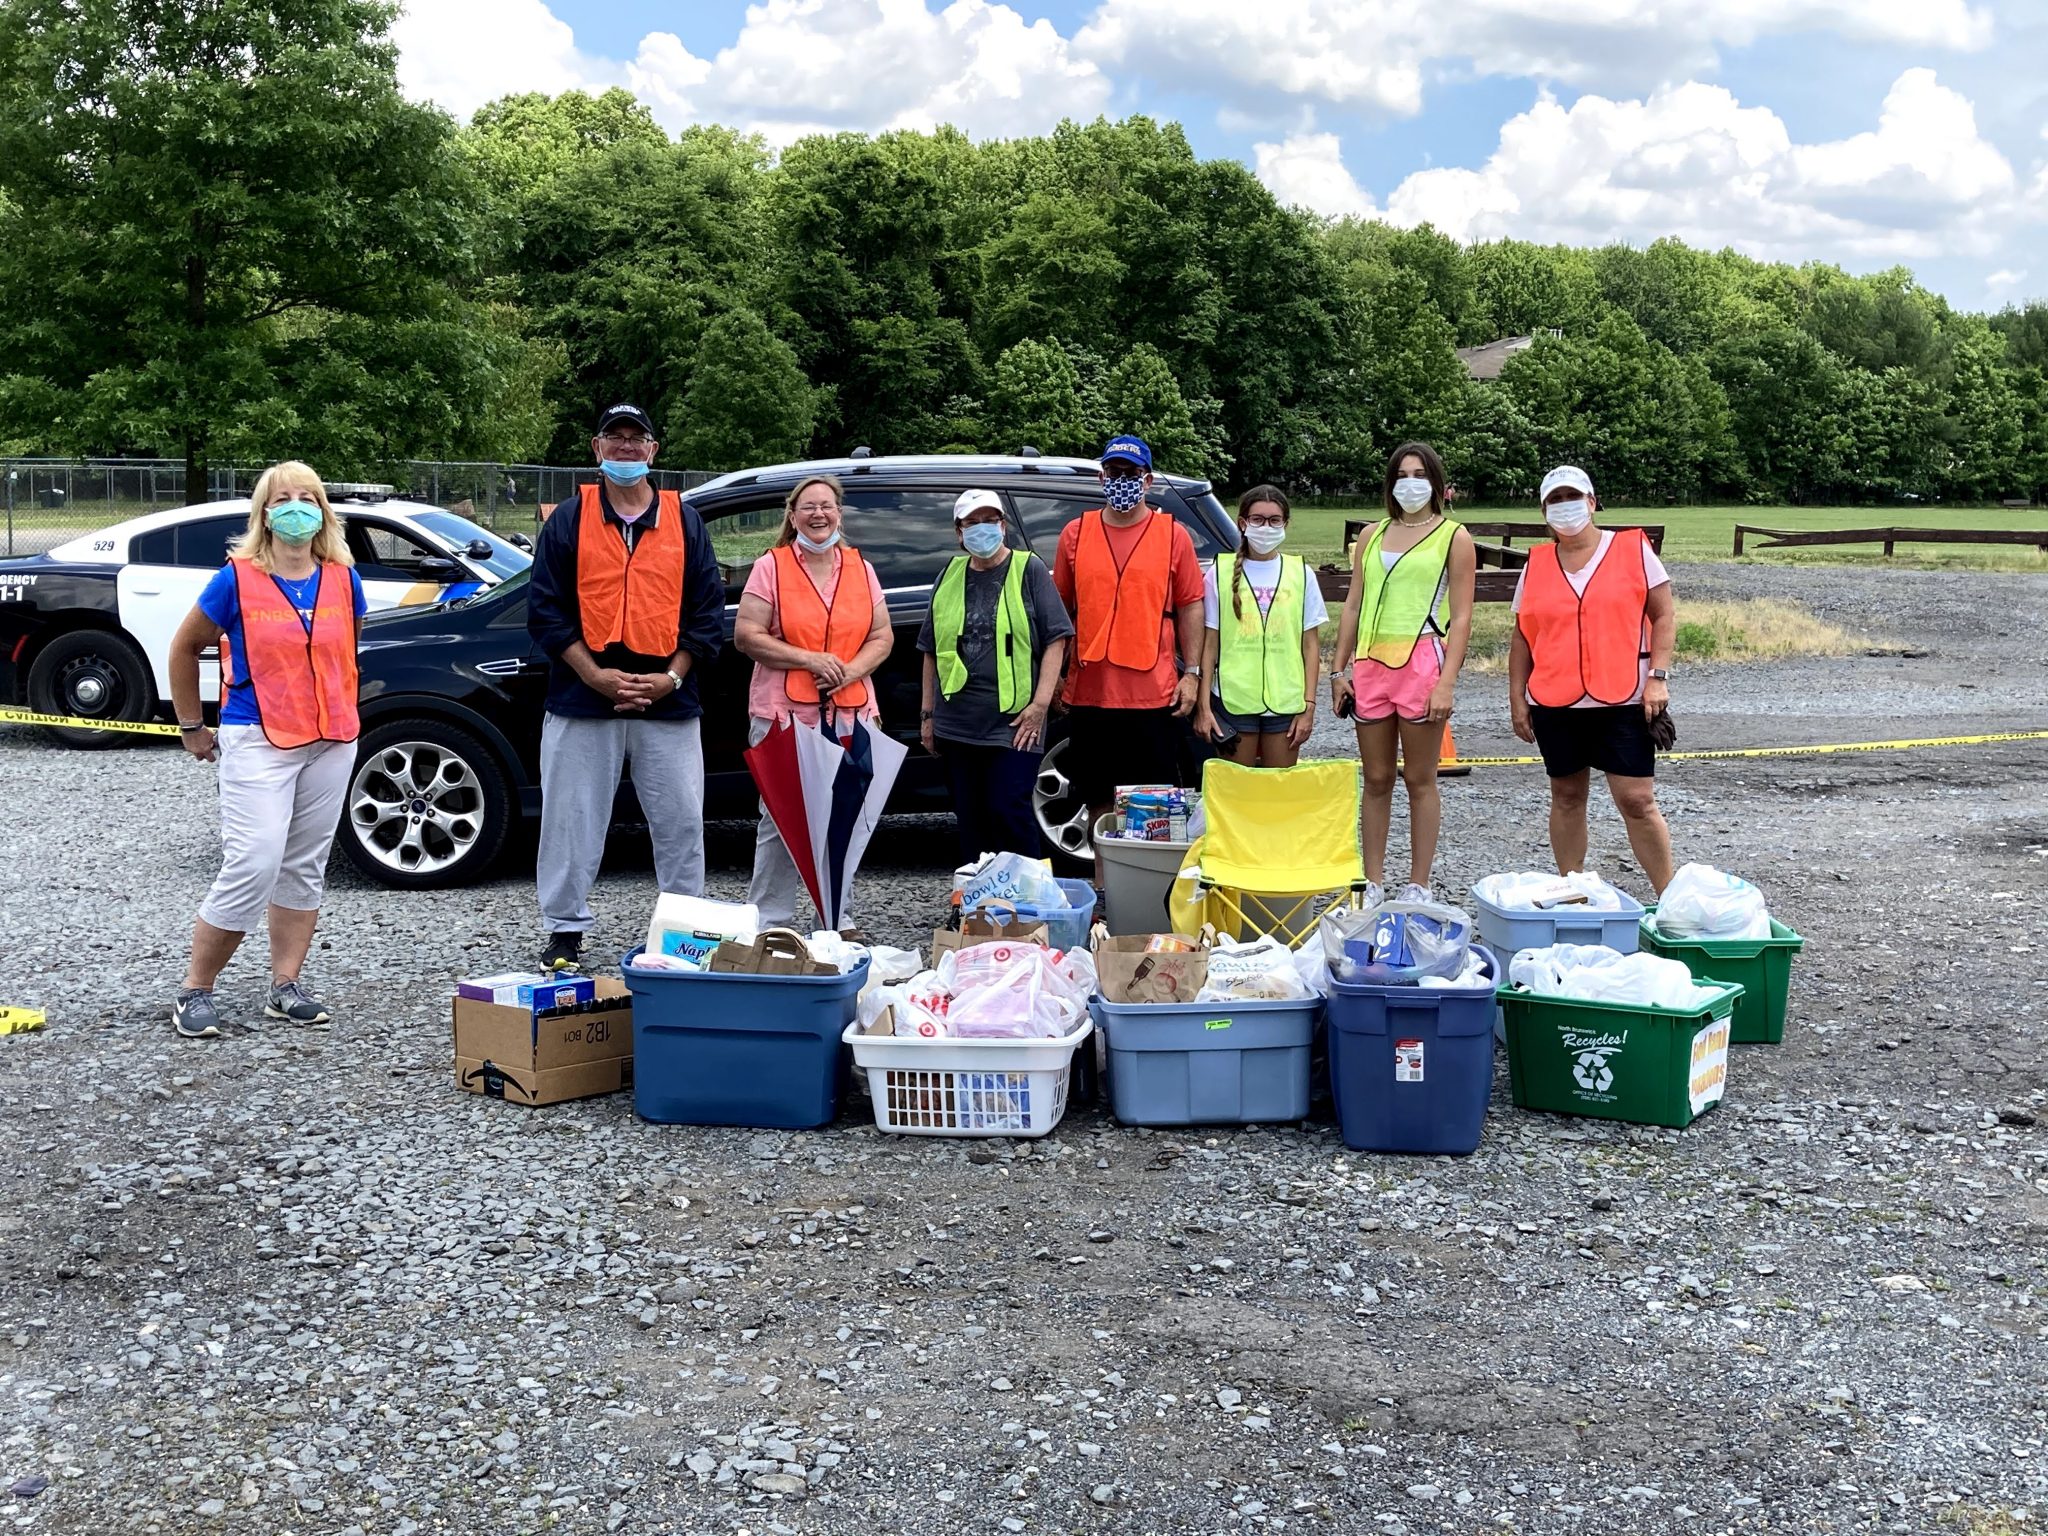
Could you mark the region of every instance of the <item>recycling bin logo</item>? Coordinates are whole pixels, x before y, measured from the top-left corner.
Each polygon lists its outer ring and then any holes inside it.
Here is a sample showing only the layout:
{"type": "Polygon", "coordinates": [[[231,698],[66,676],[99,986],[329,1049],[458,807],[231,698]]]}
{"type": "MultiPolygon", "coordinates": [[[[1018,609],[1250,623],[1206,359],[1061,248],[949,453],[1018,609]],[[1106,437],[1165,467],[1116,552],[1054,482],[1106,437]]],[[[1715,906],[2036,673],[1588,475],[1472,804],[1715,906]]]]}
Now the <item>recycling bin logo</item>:
{"type": "Polygon", "coordinates": [[[1605,1093],[1611,1089],[1614,1081],[1614,1073],[1608,1060],[1609,1050],[1593,1049],[1578,1053],[1572,1070],[1574,1079],[1581,1089],[1591,1093],[1605,1093]]]}

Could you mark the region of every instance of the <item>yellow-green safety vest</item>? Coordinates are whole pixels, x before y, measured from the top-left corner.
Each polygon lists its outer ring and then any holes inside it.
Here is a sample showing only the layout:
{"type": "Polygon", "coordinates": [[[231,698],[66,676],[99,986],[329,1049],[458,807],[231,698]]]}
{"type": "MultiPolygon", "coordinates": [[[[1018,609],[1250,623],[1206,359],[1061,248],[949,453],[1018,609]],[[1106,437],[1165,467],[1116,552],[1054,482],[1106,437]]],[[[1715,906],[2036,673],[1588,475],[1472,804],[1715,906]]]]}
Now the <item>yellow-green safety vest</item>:
{"type": "Polygon", "coordinates": [[[1307,680],[1303,654],[1307,571],[1303,558],[1283,554],[1278,585],[1264,614],[1255,600],[1244,604],[1241,616],[1232,601],[1238,555],[1218,554],[1215,564],[1218,599],[1219,639],[1218,681],[1224,710],[1237,715],[1297,715],[1307,707],[1307,680]]]}
{"type": "MultiPolygon", "coordinates": [[[[1023,591],[1026,564],[1036,557],[1026,551],[1011,551],[1001,594],[994,619],[999,711],[1006,715],[1017,713],[1036,690],[1032,663],[1033,641],[1029,610],[1023,591]]],[[[954,557],[935,585],[932,601],[935,664],[942,697],[952,698],[964,688],[971,674],[958,648],[965,621],[968,556],[954,557]]]]}
{"type": "Polygon", "coordinates": [[[1372,532],[1360,559],[1359,572],[1362,588],[1357,654],[1396,669],[1406,666],[1420,637],[1431,630],[1444,631],[1437,604],[1448,563],[1450,547],[1459,525],[1445,518],[1436,529],[1398,556],[1392,570],[1386,568],[1380,548],[1389,522],[1383,522],[1372,532]]]}

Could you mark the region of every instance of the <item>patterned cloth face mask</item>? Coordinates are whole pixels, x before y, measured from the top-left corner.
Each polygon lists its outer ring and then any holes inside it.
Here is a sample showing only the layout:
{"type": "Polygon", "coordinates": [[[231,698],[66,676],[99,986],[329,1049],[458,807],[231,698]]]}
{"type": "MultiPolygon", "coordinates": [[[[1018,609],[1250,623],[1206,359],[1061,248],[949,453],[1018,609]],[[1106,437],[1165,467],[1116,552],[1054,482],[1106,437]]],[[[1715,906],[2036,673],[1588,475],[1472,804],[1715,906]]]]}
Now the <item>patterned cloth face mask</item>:
{"type": "Polygon", "coordinates": [[[1142,476],[1118,476],[1105,478],[1103,485],[1105,504],[1112,510],[1120,514],[1130,512],[1143,501],[1145,482],[1142,476]]]}

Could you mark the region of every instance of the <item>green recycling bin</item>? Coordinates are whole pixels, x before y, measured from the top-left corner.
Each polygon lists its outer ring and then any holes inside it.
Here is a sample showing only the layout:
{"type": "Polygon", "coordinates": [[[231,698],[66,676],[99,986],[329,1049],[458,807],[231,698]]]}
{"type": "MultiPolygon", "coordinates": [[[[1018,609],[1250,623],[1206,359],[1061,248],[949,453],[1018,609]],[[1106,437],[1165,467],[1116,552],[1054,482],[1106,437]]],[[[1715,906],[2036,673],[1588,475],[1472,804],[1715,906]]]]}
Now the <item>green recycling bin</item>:
{"type": "Polygon", "coordinates": [[[1640,949],[1684,963],[1698,982],[1735,982],[1745,989],[1733,1016],[1732,1041],[1737,1044],[1781,1042],[1787,1017],[1792,958],[1803,949],[1803,937],[1776,919],[1771,920],[1772,936],[1767,939],[1676,938],[1661,934],[1654,926],[1654,905],[1640,924],[1640,949]]]}
{"type": "Polygon", "coordinates": [[[1704,983],[1715,995],[1696,1009],[1673,1009],[1589,1001],[1538,994],[1503,985],[1497,994],[1503,1012],[1513,1103],[1522,1108],[1680,1128],[1723,1101],[1734,1010],[1744,991],[1738,984],[1704,983]]]}

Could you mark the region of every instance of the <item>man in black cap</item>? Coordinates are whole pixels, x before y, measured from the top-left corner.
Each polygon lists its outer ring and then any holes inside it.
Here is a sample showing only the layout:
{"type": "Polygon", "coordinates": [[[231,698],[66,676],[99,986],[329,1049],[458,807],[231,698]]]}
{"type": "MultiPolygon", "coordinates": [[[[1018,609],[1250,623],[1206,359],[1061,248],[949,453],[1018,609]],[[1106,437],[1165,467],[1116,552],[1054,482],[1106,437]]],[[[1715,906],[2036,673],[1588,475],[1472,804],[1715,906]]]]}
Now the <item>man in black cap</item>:
{"type": "Polygon", "coordinates": [[[603,412],[591,445],[602,477],[556,507],[542,525],[531,570],[527,627],[551,663],[541,751],[542,811],[537,874],[539,904],[549,936],[541,964],[551,970],[578,966],[583,935],[595,922],[587,898],[596,879],[622,769],[630,758],[634,785],[650,831],[661,891],[701,896],[705,869],[703,830],[704,776],[697,669],[716,655],[722,640],[725,590],[710,540],[699,516],[672,491],[655,492],[646,479],[658,445],[650,418],[635,405],[618,404],[603,412]]]}

